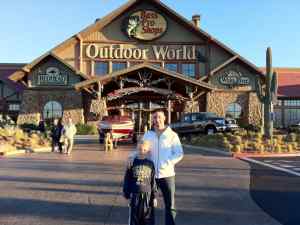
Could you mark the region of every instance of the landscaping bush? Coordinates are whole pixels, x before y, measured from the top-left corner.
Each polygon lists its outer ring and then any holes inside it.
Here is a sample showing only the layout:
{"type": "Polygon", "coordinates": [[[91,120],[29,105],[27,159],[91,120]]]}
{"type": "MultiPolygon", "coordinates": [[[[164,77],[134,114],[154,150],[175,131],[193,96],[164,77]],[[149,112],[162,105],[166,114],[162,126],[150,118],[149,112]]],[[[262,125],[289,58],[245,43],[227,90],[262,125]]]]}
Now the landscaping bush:
{"type": "Polygon", "coordinates": [[[81,124],[76,124],[77,132],[78,135],[91,135],[98,134],[97,127],[95,125],[81,124]]]}

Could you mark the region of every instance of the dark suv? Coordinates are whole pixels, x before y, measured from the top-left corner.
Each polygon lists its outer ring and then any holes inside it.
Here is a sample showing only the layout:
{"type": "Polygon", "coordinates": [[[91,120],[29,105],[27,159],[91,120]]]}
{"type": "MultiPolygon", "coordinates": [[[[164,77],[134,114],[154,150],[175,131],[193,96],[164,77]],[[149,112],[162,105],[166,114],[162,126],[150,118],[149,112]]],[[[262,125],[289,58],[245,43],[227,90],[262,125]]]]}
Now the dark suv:
{"type": "Polygon", "coordinates": [[[215,113],[207,112],[198,112],[196,113],[187,113],[183,115],[180,122],[174,123],[170,125],[173,130],[180,134],[198,133],[202,132],[208,134],[212,134],[218,132],[222,132],[226,130],[225,118],[217,116],[215,113]]]}

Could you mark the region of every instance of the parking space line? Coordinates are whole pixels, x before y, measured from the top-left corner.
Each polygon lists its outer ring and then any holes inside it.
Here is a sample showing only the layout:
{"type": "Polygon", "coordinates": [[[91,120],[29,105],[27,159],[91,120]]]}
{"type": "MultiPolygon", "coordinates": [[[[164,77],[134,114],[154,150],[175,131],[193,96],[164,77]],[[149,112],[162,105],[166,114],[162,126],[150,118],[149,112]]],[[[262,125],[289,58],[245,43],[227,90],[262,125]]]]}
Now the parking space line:
{"type": "Polygon", "coordinates": [[[278,166],[272,165],[256,160],[246,157],[239,157],[239,159],[249,162],[264,166],[277,170],[300,177],[300,173],[284,168],[282,168],[278,166]]]}

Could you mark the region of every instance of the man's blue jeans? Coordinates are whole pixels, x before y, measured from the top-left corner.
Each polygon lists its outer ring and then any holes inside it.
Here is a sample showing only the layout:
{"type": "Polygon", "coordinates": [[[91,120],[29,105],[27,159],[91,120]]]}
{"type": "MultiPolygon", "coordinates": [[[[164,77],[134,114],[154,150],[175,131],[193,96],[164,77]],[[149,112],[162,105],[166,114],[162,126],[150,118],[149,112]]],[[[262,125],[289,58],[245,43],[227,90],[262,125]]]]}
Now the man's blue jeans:
{"type": "Polygon", "coordinates": [[[158,186],[162,192],[165,206],[165,225],[175,225],[176,210],[175,203],[175,176],[171,177],[168,177],[164,178],[156,179],[156,182],[158,186]]]}

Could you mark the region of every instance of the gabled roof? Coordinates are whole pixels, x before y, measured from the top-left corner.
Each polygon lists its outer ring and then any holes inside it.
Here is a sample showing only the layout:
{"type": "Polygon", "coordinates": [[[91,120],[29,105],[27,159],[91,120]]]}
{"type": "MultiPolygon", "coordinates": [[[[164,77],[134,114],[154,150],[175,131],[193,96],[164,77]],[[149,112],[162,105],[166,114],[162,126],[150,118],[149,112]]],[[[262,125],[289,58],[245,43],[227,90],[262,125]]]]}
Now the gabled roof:
{"type": "Polygon", "coordinates": [[[220,47],[233,56],[237,56],[237,58],[250,67],[256,72],[261,75],[263,75],[260,70],[260,69],[250,62],[216,39],[200,28],[194,25],[194,23],[187,19],[182,16],[164,4],[159,0],[129,0],[129,1],[117,9],[113,11],[101,19],[98,20],[93,24],[81,31],[51,50],[51,51],[55,51],[66,46],[75,42],[79,39],[83,38],[95,31],[100,30],[109,24],[114,20],[124,13],[129,10],[137,4],[141,2],[151,2],[155,6],[160,9],[183,25],[195,34],[205,39],[209,43],[213,43],[220,47]]]}
{"type": "MultiPolygon", "coordinates": [[[[196,35],[198,35],[203,38],[209,43],[213,43],[220,47],[233,56],[237,56],[241,61],[250,67],[259,74],[263,75],[259,69],[253,64],[235,52],[207,33],[201,29],[194,25],[194,23],[188,20],[164,4],[159,0],[129,0],[129,1],[117,9],[113,11],[101,19],[97,20],[97,21],[81,31],[60,44],[49,51],[29,64],[25,66],[20,70],[15,72],[15,74],[10,78],[16,81],[16,80],[25,76],[29,69],[38,62],[49,55],[53,55],[54,57],[59,58],[55,54],[55,52],[77,42],[79,38],[80,40],[96,30],[100,30],[109,24],[114,20],[124,13],[132,8],[137,4],[141,2],[149,2],[158,8],[164,11],[167,15],[172,16],[175,20],[183,25],[192,32],[196,35]]],[[[60,61],[67,65],[67,63],[60,59],[60,61]]],[[[72,67],[73,70],[76,71],[76,69],[72,67]]],[[[79,74],[78,72],[75,73],[79,74]]]]}
{"type": "Polygon", "coordinates": [[[108,74],[100,77],[96,77],[89,80],[85,81],[75,84],[75,89],[79,90],[82,88],[87,87],[94,84],[99,82],[103,84],[104,84],[113,80],[123,75],[142,69],[147,69],[158,72],[161,74],[174,78],[178,79],[181,82],[188,84],[192,84],[196,86],[199,86],[207,90],[213,90],[214,88],[213,86],[205,82],[204,82],[190,78],[179,73],[173,72],[160,67],[160,68],[157,67],[147,63],[143,63],[131,67],[108,74]]]}
{"type": "MultiPolygon", "coordinates": [[[[296,97],[300,97],[300,68],[275,68],[277,67],[273,68],[273,71],[276,71],[278,78],[278,92],[277,90],[278,97],[292,97],[290,98],[296,97]]],[[[262,71],[265,71],[265,68],[261,68],[262,71]]]]}
{"type": "Polygon", "coordinates": [[[21,63],[0,63],[0,80],[2,81],[12,89],[16,91],[17,92],[21,92],[24,90],[24,86],[18,83],[12,82],[9,78],[9,76],[27,64],[21,63]]]}
{"type": "Polygon", "coordinates": [[[9,80],[10,79],[16,82],[17,81],[22,79],[26,74],[30,72],[32,68],[33,68],[43,60],[47,58],[48,57],[52,57],[57,60],[70,69],[76,74],[84,78],[85,79],[90,79],[90,77],[84,74],[77,70],[71,65],[53,53],[51,52],[49,52],[36,59],[32,62],[31,63],[26,65],[19,70],[15,71],[14,73],[9,76],[9,80]]]}

